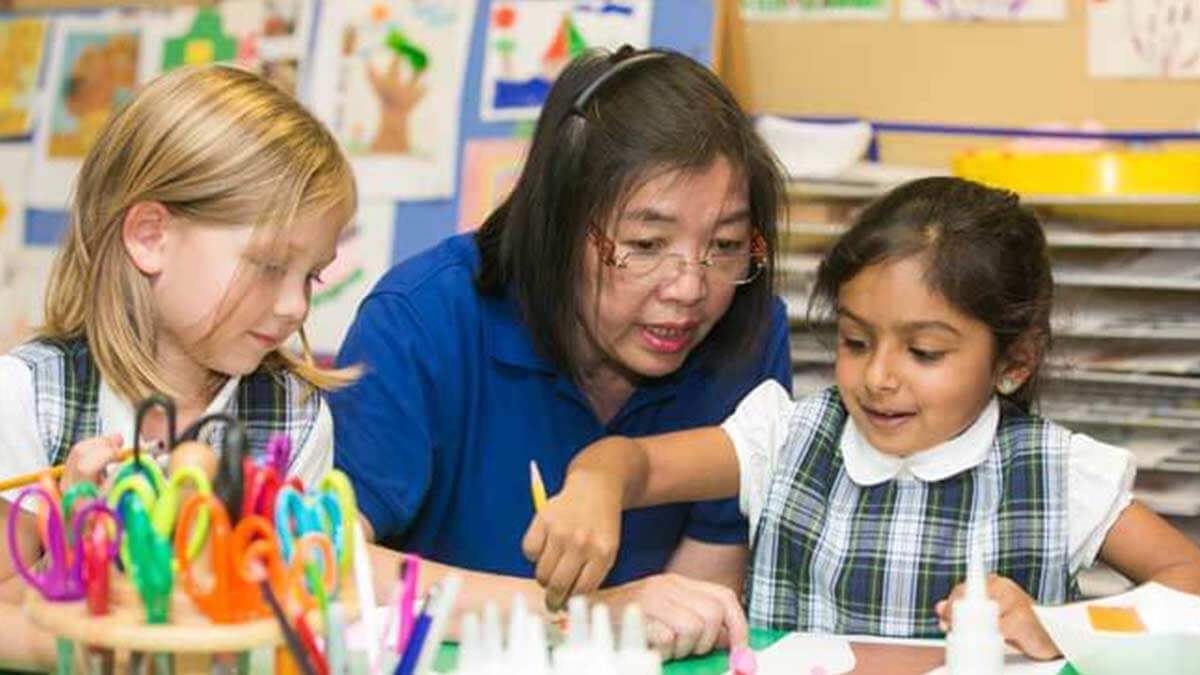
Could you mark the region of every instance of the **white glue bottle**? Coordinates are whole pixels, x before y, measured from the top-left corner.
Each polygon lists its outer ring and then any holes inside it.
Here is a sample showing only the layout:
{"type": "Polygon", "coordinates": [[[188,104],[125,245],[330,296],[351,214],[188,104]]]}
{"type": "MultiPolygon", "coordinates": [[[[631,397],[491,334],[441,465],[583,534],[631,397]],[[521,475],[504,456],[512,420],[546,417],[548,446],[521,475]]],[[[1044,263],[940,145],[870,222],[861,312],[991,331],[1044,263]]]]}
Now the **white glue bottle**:
{"type": "Polygon", "coordinates": [[[946,641],[946,664],[950,675],[999,675],[1003,670],[1005,646],[998,624],[998,604],[987,596],[982,547],[974,546],[968,565],[968,572],[964,597],[952,604],[952,630],[946,641]]]}
{"type": "Polygon", "coordinates": [[[638,605],[632,604],[625,608],[621,625],[621,638],[617,656],[617,672],[623,675],[661,675],[661,667],[658,653],[648,648],[645,633],[645,620],[638,605]]]}

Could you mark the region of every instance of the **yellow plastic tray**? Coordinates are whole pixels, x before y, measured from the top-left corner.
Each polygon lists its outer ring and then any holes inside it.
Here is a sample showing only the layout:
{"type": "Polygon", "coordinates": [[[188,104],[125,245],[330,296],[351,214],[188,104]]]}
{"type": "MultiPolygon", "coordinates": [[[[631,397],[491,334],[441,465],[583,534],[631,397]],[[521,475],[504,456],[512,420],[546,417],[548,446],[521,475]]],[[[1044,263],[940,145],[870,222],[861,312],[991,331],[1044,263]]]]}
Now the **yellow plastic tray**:
{"type": "Polygon", "coordinates": [[[1131,195],[1194,195],[1200,199],[1200,151],[1159,150],[1155,151],[1029,152],[996,150],[963,152],[953,160],[953,170],[956,175],[1025,194],[1092,196],[1131,195]]]}
{"type": "Polygon", "coordinates": [[[1006,150],[978,150],[961,153],[951,161],[954,175],[1020,193],[1027,203],[1043,206],[1062,215],[1128,222],[1139,221],[1145,224],[1200,224],[1200,150],[1111,150],[1080,152],[1037,152],[1006,150]]]}

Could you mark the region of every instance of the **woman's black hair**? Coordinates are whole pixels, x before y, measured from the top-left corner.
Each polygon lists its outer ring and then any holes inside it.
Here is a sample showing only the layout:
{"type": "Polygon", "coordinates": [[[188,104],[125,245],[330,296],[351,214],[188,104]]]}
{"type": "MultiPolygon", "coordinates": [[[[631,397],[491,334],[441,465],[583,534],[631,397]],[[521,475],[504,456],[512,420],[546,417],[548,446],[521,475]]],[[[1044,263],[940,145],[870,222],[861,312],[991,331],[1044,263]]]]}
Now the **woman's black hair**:
{"type": "Polygon", "coordinates": [[[1044,233],[1036,214],[1021,205],[1017,195],[958,178],[936,177],[913,181],[898,187],[868,206],[822,260],[809,306],[810,319],[836,317],[839,289],[869,265],[920,255],[926,263],[925,282],[960,311],[987,324],[995,339],[995,359],[1011,356],[1010,349],[1020,340],[1033,339],[1034,355],[1026,382],[1006,398],[1028,412],[1036,400],[1037,376],[1051,338],[1050,312],[1053,296],[1053,282],[1044,233]]]}
{"type": "Polygon", "coordinates": [[[766,331],[773,292],[773,261],[777,240],[777,220],[784,194],[782,176],[777,163],[728,89],[708,69],[687,56],[667,50],[637,50],[625,47],[612,54],[596,50],[578,57],[563,70],[550,91],[538,121],[523,170],[510,196],[486,219],[476,236],[482,259],[477,285],[481,293],[496,297],[512,294],[539,352],[562,371],[577,374],[580,337],[578,290],[589,226],[609,223],[640,184],[665,171],[703,171],[722,158],[747,183],[750,221],[767,244],[766,273],[738,289],[728,310],[705,340],[705,360],[712,364],[727,364],[754,352],[766,331]]]}

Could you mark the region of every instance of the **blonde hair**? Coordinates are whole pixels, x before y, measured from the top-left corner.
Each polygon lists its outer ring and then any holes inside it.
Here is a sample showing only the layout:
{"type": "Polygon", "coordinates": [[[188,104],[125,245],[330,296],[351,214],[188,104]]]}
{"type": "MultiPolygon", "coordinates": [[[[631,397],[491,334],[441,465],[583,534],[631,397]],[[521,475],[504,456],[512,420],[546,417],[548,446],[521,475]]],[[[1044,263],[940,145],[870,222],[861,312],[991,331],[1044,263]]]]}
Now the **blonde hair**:
{"type": "MultiPolygon", "coordinates": [[[[352,171],[338,144],[325,127],[289,95],[251,73],[224,65],[181,68],[151,81],[106,124],[84,161],[74,189],[67,238],[55,261],[49,281],[41,337],[56,339],[86,338],[95,364],[116,392],[136,402],[155,390],[172,394],[156,363],[155,315],[149,280],[134,266],[123,244],[123,220],[133,204],[150,201],[161,203],[172,215],[207,225],[234,225],[251,223],[281,237],[300,214],[335,214],[344,225],[356,210],[357,196],[352,171]]],[[[292,372],[317,389],[345,386],[356,377],[355,369],[329,370],[316,366],[301,327],[302,356],[281,349],[268,355],[263,364],[292,372]]]]}

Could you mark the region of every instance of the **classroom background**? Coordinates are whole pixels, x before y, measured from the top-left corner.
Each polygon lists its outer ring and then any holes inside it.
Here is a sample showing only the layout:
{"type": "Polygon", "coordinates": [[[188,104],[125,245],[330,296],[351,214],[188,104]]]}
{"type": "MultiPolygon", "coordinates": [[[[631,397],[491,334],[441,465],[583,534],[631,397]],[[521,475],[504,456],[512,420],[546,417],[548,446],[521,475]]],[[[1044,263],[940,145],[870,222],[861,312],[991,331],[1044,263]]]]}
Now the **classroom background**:
{"type": "MultiPolygon", "coordinates": [[[[104,117],[141,82],[180,64],[223,60],[254,68],[295,93],[332,128],[353,159],[362,196],[356,224],[340,243],[338,261],[314,296],[309,332],[318,353],[334,354],[359,300],[386,268],[455,232],[473,229],[503,196],[517,174],[541,97],[563,63],[587,47],[629,44],[673,48],[712,65],[737,94],[789,171],[790,205],[781,273],[792,319],[796,391],[812,390],[830,379],[829,327],[803,323],[805,298],[819,255],[865,201],[908,177],[951,172],[1019,190],[1045,217],[1060,298],[1056,341],[1042,409],[1048,416],[1138,453],[1140,498],[1200,540],[1200,171],[1194,143],[1200,139],[1200,0],[1153,2],[1138,0],[489,0],[232,0],[217,3],[0,0],[0,349],[18,342],[38,322],[44,277],[64,223],[72,176],[104,117]],[[383,86],[414,103],[398,110],[381,107],[383,86]]],[[[1123,580],[1101,572],[1086,581],[1095,593],[1119,591],[1123,580]]]]}

